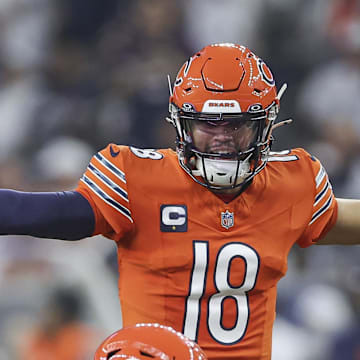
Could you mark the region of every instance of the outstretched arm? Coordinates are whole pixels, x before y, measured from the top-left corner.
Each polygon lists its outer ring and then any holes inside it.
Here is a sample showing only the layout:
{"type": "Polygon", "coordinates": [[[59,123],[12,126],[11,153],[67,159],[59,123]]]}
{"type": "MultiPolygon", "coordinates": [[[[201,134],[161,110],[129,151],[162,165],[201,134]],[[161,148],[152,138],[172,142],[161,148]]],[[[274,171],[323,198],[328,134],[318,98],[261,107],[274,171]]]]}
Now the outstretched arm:
{"type": "Polygon", "coordinates": [[[69,240],[78,240],[92,235],[94,230],[95,223],[95,219],[93,211],[89,203],[80,193],[75,191],[55,192],[24,192],[2,189],[0,192],[0,235],[28,235],[40,237],[69,240]]]}
{"type": "Polygon", "coordinates": [[[348,199],[341,199],[337,198],[338,208],[338,215],[337,220],[335,224],[332,229],[328,232],[324,238],[320,239],[317,243],[319,245],[327,245],[331,244],[338,245],[349,245],[360,244],[360,200],[348,199]]]}

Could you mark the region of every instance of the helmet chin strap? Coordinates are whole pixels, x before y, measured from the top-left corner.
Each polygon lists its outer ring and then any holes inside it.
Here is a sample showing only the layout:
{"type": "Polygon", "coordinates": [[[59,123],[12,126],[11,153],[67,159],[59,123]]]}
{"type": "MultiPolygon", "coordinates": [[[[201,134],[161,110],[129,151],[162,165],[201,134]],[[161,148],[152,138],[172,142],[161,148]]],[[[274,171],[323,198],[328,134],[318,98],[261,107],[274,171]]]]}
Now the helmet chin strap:
{"type": "Polygon", "coordinates": [[[221,186],[227,186],[236,185],[241,183],[245,181],[247,177],[251,174],[249,160],[252,155],[251,153],[245,160],[224,160],[205,158],[203,159],[197,155],[195,163],[196,168],[192,171],[193,175],[202,177],[206,180],[212,185],[221,186]]]}

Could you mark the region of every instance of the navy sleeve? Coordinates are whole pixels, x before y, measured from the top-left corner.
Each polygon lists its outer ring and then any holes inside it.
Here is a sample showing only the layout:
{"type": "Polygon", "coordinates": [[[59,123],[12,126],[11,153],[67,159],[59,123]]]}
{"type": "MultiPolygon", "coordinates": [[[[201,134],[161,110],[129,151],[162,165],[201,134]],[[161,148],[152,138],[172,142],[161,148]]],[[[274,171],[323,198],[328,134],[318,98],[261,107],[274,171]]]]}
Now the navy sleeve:
{"type": "Polygon", "coordinates": [[[92,235],[95,227],[95,217],[90,204],[79,192],[74,191],[52,192],[21,192],[12,190],[0,189],[0,235],[29,235],[37,237],[41,237],[68,240],[78,240],[92,235]]]}

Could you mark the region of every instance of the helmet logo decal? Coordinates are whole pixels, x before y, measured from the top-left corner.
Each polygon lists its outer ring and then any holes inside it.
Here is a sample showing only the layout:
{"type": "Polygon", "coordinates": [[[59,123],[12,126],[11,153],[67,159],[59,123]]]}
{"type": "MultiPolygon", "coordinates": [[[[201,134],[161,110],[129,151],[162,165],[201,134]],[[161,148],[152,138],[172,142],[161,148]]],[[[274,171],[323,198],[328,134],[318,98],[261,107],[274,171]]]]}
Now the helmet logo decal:
{"type": "Polygon", "coordinates": [[[261,104],[254,104],[250,105],[247,111],[248,112],[252,113],[253,112],[257,112],[263,110],[263,108],[261,104]]]}
{"type": "Polygon", "coordinates": [[[174,84],[174,86],[178,86],[182,84],[183,80],[183,79],[184,78],[180,77],[178,78],[177,78],[174,84]]]}
{"type": "Polygon", "coordinates": [[[215,113],[236,113],[241,112],[241,108],[239,103],[235,100],[207,100],[204,104],[202,111],[202,112],[215,113]]]}
{"type": "Polygon", "coordinates": [[[263,81],[269,85],[272,86],[275,84],[275,81],[271,72],[267,66],[262,59],[258,58],[257,59],[257,63],[260,74],[263,81]]]}
{"type": "Polygon", "coordinates": [[[225,229],[229,229],[230,227],[234,226],[234,213],[227,210],[225,212],[221,212],[221,226],[225,228],[225,229]]]}
{"type": "Polygon", "coordinates": [[[184,103],[182,106],[182,110],[185,112],[195,112],[195,110],[194,106],[190,103],[184,103]]]}
{"type": "Polygon", "coordinates": [[[233,107],[235,106],[234,103],[230,102],[222,102],[218,103],[214,102],[211,102],[207,105],[209,105],[209,107],[223,107],[221,106],[228,107],[233,107]]]}

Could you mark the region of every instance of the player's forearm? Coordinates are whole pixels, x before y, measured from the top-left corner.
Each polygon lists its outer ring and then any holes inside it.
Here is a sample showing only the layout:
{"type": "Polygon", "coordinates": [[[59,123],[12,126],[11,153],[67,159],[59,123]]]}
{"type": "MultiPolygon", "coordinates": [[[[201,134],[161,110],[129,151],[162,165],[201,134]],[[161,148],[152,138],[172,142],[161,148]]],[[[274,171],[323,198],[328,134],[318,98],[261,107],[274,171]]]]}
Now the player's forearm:
{"type": "Polygon", "coordinates": [[[317,243],[320,245],[332,244],[349,245],[360,244],[360,200],[350,199],[341,199],[337,198],[338,208],[338,215],[336,223],[326,236],[317,243]]]}
{"type": "Polygon", "coordinates": [[[92,235],[95,221],[93,212],[89,203],[82,195],[75,191],[39,193],[24,192],[2,189],[0,192],[0,235],[29,235],[39,237],[69,240],[77,240],[92,235]]]}

